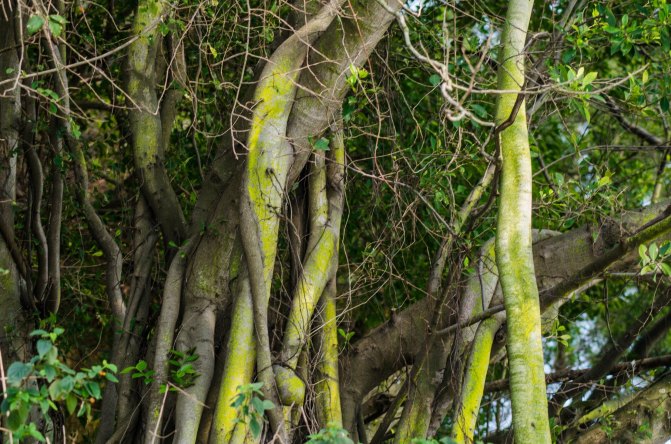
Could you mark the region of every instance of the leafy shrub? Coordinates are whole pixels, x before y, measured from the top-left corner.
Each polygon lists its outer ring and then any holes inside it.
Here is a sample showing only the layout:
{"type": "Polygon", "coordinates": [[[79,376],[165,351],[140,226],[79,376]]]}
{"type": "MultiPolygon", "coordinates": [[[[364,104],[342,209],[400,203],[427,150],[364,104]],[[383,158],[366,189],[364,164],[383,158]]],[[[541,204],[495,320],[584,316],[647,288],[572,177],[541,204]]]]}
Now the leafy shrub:
{"type": "Polygon", "coordinates": [[[238,415],[236,419],[236,423],[240,423],[247,424],[252,434],[256,438],[260,437],[264,420],[264,411],[275,408],[273,402],[264,399],[263,394],[260,390],[264,383],[261,382],[247,384],[237,387],[237,393],[233,400],[231,406],[237,409],[238,415]]]}
{"type": "Polygon", "coordinates": [[[104,360],[101,365],[94,365],[89,369],[85,368],[80,371],[73,370],[59,358],[59,351],[55,344],[58,337],[65,331],[57,327],[50,332],[43,330],[34,330],[30,336],[39,338],[36,343],[37,355],[33,356],[28,363],[14,362],[8,367],[6,376],[7,388],[0,408],[0,412],[7,417],[7,425],[15,441],[30,437],[45,443],[45,438],[36,425],[28,422],[30,413],[35,406],[47,420],[50,410],[59,411],[64,407],[68,414],[75,414],[79,417],[85,417],[88,422],[92,417],[92,405],[102,397],[101,382],[106,381],[116,383],[117,366],[104,360]]]}

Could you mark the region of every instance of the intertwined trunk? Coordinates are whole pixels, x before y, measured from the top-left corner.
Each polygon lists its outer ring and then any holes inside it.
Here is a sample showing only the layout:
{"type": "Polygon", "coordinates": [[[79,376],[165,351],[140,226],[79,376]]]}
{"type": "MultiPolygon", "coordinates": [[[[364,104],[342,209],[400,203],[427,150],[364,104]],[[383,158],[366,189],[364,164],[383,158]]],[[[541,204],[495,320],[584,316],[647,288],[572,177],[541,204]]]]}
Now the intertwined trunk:
{"type": "MultiPolygon", "coordinates": [[[[144,443],[159,439],[174,401],[175,442],[254,442],[247,423],[236,421],[240,412],[230,404],[241,386],[256,381],[262,382],[263,396],[277,407],[267,411],[271,434],[288,443],[300,417],[297,410],[305,401],[305,383],[317,383],[316,411],[322,425],[340,421],[335,300],[335,278],[344,185],[344,146],[338,105],[347,90],[345,80],[351,66],[361,65],[381,38],[393,17],[387,8],[397,9],[400,5],[363,4],[352,7],[333,0],[302,20],[305,24],[283,41],[260,71],[247,103],[236,104],[232,112],[245,117],[234,124],[230,140],[224,140],[199,198],[190,223],[186,224],[174,193],[165,174],[166,129],[172,126],[169,100],[159,101],[154,85],[161,79],[178,79],[178,63],[169,63],[166,72],[156,72],[163,43],[156,25],[171,14],[163,2],[140,1],[133,28],[137,38],[130,46],[125,86],[133,105],[129,116],[136,170],[151,217],[159,224],[166,248],[167,273],[155,342],[147,358],[155,373],[144,402],[144,421],[138,421],[138,411],[131,408],[137,398],[126,395],[133,382],[123,376],[115,409],[104,417],[98,442],[117,441],[137,433],[138,424],[144,424],[144,443]],[[269,313],[280,229],[284,215],[306,221],[299,242],[291,306],[284,323],[272,323],[273,329],[282,328],[282,344],[272,348],[269,313]],[[171,349],[198,355],[194,366],[199,375],[193,385],[167,397],[159,389],[169,381],[171,349]],[[290,215],[286,195],[305,169],[307,204],[292,209],[299,214],[290,215]],[[303,381],[299,365],[305,353],[315,354],[317,381],[303,381]],[[314,150],[312,142],[322,136],[330,140],[328,151],[314,150]],[[308,340],[314,322],[319,332],[311,345],[308,340]],[[361,23],[375,24],[360,30],[361,23]]],[[[131,366],[142,356],[120,349],[113,354],[131,366]]],[[[142,298],[143,273],[138,269],[134,297],[142,298]]],[[[119,346],[129,347],[123,334],[119,346]]],[[[150,235],[138,232],[151,245],[150,235]]]]}

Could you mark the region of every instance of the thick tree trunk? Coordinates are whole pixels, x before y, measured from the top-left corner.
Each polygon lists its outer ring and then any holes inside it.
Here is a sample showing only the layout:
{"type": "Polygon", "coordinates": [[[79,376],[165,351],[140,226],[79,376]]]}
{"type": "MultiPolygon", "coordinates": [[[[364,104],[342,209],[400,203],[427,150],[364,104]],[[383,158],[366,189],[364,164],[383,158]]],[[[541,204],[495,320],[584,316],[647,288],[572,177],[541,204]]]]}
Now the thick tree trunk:
{"type": "MultiPolygon", "coordinates": [[[[130,46],[127,85],[134,108],[130,114],[136,165],[142,179],[143,193],[163,231],[164,241],[181,239],[184,232],[197,233],[196,225],[205,227],[186,266],[185,280],[165,283],[173,289],[164,294],[164,309],[178,291],[183,293],[182,305],[172,305],[161,314],[153,364],[159,380],[151,390],[146,407],[145,441],[150,442],[161,428],[161,409],[166,398],[157,394],[157,386],[166,381],[164,364],[171,347],[184,352],[194,347],[199,359],[193,363],[199,375],[194,384],[176,395],[176,442],[195,442],[202,426],[209,429],[210,442],[237,442],[246,438],[248,428],[235,422],[237,410],[229,406],[239,386],[252,382],[256,355],[257,378],[264,383],[264,395],[279,407],[268,412],[274,432],[287,436],[280,401],[301,403],[303,394],[286,392],[284,367],[276,366],[269,346],[267,324],[268,301],[281,215],[288,186],[296,180],[313,149],[311,139],[322,134],[335,119],[347,87],[345,80],[350,65],[362,63],[382,37],[392,17],[385,7],[374,3],[355,6],[360,9],[333,22],[341,1],[332,1],[278,47],[266,65],[253,92],[255,106],[248,124],[234,130],[246,136],[247,157],[235,161],[232,146],[221,152],[214,166],[211,186],[205,186],[193,217],[192,229],[180,230],[179,213],[163,173],[164,122],[159,119],[154,87],[158,21],[167,13],[156,2],[141,2],[134,26],[138,39],[130,46]],[[215,374],[215,354],[219,339],[215,338],[215,330],[228,331],[219,350],[222,374],[215,374]],[[201,418],[206,399],[217,400],[210,415],[201,418]],[[312,70],[301,70],[305,56],[311,58],[312,70]],[[289,399],[276,398],[275,384],[289,399]],[[362,33],[360,23],[375,23],[362,33]],[[175,337],[165,334],[176,328],[175,337]],[[332,42],[343,40],[346,47],[332,42]],[[307,46],[316,39],[313,50],[307,46]],[[219,328],[217,322],[230,323],[219,328]]],[[[311,213],[316,217],[310,225],[310,239],[295,292],[293,322],[288,322],[278,362],[295,372],[297,354],[304,346],[314,310],[333,275],[342,204],[336,204],[342,192],[328,193],[323,189],[342,189],[342,184],[332,182],[334,177],[342,177],[342,171],[332,173],[330,163],[339,164],[344,158],[344,150],[334,146],[331,151],[338,155],[314,173],[328,181],[312,181],[308,189],[314,196],[311,213]],[[317,201],[324,202],[328,219],[320,219],[317,201]]],[[[334,350],[321,354],[332,397],[321,398],[322,416],[326,420],[340,419],[338,393],[333,389],[338,380],[334,350]]],[[[336,345],[333,301],[323,300],[330,329],[325,330],[324,345],[331,349],[336,345]]],[[[169,279],[174,274],[175,258],[170,266],[169,279]]]]}
{"type": "MultiPolygon", "coordinates": [[[[27,278],[19,275],[16,259],[10,249],[10,244],[14,242],[14,211],[13,206],[16,190],[16,165],[21,125],[21,104],[20,89],[11,82],[0,91],[0,221],[2,227],[0,241],[0,308],[0,348],[5,366],[17,359],[23,359],[31,353],[25,339],[27,328],[21,303],[21,280],[27,278]]],[[[0,15],[0,51],[0,80],[13,80],[19,74],[21,69],[18,56],[19,46],[16,40],[17,31],[15,25],[18,21],[19,14],[18,7],[8,11],[8,16],[0,15]]],[[[24,288],[24,293],[30,290],[24,288]]]]}
{"type": "MultiPolygon", "coordinates": [[[[520,443],[551,443],[547,404],[541,334],[541,312],[533,260],[531,226],[532,204],[532,180],[531,161],[524,99],[517,94],[509,93],[499,95],[496,114],[498,142],[502,159],[501,194],[497,223],[496,246],[496,258],[506,311],[507,341],[507,352],[510,375],[513,427],[516,441],[520,443]]],[[[525,41],[534,0],[511,0],[509,4],[502,36],[498,87],[502,90],[520,91],[524,85],[525,41]]]]}

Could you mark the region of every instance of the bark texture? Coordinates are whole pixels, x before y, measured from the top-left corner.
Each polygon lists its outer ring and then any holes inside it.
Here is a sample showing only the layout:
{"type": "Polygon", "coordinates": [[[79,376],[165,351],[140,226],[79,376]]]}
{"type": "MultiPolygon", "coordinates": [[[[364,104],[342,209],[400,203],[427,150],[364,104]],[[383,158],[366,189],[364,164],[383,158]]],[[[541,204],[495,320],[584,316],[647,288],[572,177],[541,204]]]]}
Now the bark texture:
{"type": "MultiPolygon", "coordinates": [[[[524,100],[517,108],[518,95],[513,93],[500,95],[497,105],[496,120],[500,127],[497,135],[502,159],[501,194],[497,220],[496,255],[506,313],[507,339],[507,353],[510,373],[513,426],[516,441],[522,443],[551,443],[547,404],[542,347],[540,305],[533,260],[531,226],[532,204],[532,175],[528,133],[524,100]],[[513,121],[505,128],[501,128],[509,119],[513,121]]],[[[524,48],[533,2],[528,0],[513,0],[509,3],[502,35],[498,88],[502,90],[520,91],[524,84],[524,48]]]]}

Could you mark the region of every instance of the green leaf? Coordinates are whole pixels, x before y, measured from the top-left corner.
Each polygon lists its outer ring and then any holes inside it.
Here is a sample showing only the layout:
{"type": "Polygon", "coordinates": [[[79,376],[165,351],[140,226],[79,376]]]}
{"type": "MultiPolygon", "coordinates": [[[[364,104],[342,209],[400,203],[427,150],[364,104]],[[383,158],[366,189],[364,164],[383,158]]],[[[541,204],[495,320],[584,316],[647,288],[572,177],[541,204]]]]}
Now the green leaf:
{"type": "Polygon", "coordinates": [[[38,336],[48,336],[49,333],[47,331],[39,329],[35,330],[33,330],[30,334],[31,337],[38,336]]]}
{"type": "Polygon", "coordinates": [[[350,120],[352,114],[356,111],[357,107],[356,101],[353,102],[349,100],[343,105],[343,109],[342,113],[344,121],[349,121],[349,118],[350,120]]]}
{"type": "Polygon", "coordinates": [[[50,340],[44,339],[41,339],[37,341],[37,343],[36,347],[37,347],[38,354],[41,358],[50,351],[53,346],[53,344],[50,340]]]}
{"type": "Polygon", "coordinates": [[[67,376],[63,378],[55,381],[51,383],[48,389],[50,398],[55,401],[63,400],[71,393],[74,388],[74,380],[71,376],[67,376]]]}
{"type": "Polygon", "coordinates": [[[598,187],[602,187],[610,184],[611,182],[612,184],[612,180],[610,176],[602,176],[598,181],[597,185],[598,187]]]}
{"type": "MultiPolygon", "coordinates": [[[[51,365],[57,366],[61,365],[58,359],[58,348],[54,346],[44,355],[45,356],[41,359],[45,362],[51,365]]],[[[63,370],[64,372],[71,371],[66,365],[63,370]]]]}
{"type": "Polygon", "coordinates": [[[28,417],[29,408],[28,410],[27,405],[28,404],[24,404],[18,409],[10,411],[7,420],[7,425],[10,430],[16,430],[20,428],[24,424],[28,417]]]}
{"type": "Polygon", "coordinates": [[[598,73],[596,72],[588,72],[582,80],[582,87],[584,88],[592,83],[597,77],[598,73]]]}
{"type": "Polygon", "coordinates": [[[590,123],[591,119],[591,114],[590,114],[588,102],[584,101],[582,107],[582,113],[584,116],[587,123],[590,123]]]}
{"type": "Polygon", "coordinates": [[[50,15],[48,23],[49,29],[52,35],[57,38],[60,37],[63,31],[66,21],[62,16],[58,15],[50,15]]]}
{"type": "Polygon", "coordinates": [[[329,139],[322,137],[314,143],[314,148],[321,151],[328,151],[329,149],[329,139]]]}
{"type": "Polygon", "coordinates": [[[52,365],[48,364],[45,364],[42,369],[42,373],[43,373],[47,380],[47,382],[52,382],[55,378],[57,376],[57,372],[56,368],[52,365]]]}
{"type": "Polygon", "coordinates": [[[26,376],[27,377],[32,372],[33,368],[31,364],[25,364],[21,362],[14,362],[8,367],[6,376],[7,380],[7,383],[13,386],[18,386],[26,376]]]}
{"type": "Polygon", "coordinates": [[[159,33],[160,31],[161,35],[165,37],[166,36],[169,34],[170,30],[169,26],[166,23],[162,22],[158,24],[159,33]]]}
{"type": "Polygon", "coordinates": [[[638,251],[641,259],[644,263],[648,262],[649,260],[647,253],[647,249],[645,245],[639,245],[638,251]]]}
{"type": "Polygon", "coordinates": [[[51,405],[48,399],[40,399],[39,402],[40,409],[43,414],[47,414],[51,405]]]}
{"type": "Polygon", "coordinates": [[[67,396],[66,401],[66,407],[69,414],[73,414],[76,408],[78,400],[77,399],[74,395],[74,394],[71,393],[67,396]]]}
{"type": "Polygon", "coordinates": [[[655,261],[657,259],[659,250],[658,249],[658,245],[657,247],[656,243],[652,243],[648,248],[648,253],[651,260],[651,261],[655,261]]]}
{"type": "Polygon", "coordinates": [[[79,140],[81,136],[81,130],[79,125],[72,119],[70,119],[70,131],[75,140],[79,140]]]}
{"type": "Polygon", "coordinates": [[[38,32],[43,27],[44,23],[44,19],[41,17],[37,15],[32,15],[29,19],[27,23],[26,28],[28,35],[32,35],[38,32]]]}
{"type": "Polygon", "coordinates": [[[252,383],[248,385],[253,391],[260,392],[260,389],[263,387],[264,383],[262,382],[255,382],[257,383],[252,383]]]}
{"type": "Polygon", "coordinates": [[[255,411],[261,414],[264,412],[264,407],[263,402],[260,398],[256,397],[253,397],[251,401],[255,411]]]}
{"type": "Polygon", "coordinates": [[[259,422],[256,418],[257,417],[252,417],[249,424],[251,433],[255,439],[259,437],[261,433],[261,426],[259,422]]]}
{"type": "Polygon", "coordinates": [[[488,114],[486,108],[481,105],[477,104],[473,104],[472,103],[471,108],[476,115],[481,118],[486,118],[488,114]]]}
{"type": "Polygon", "coordinates": [[[434,74],[429,77],[429,81],[432,86],[435,87],[442,83],[442,79],[438,74],[434,74]]]}
{"type": "Polygon", "coordinates": [[[98,383],[94,381],[89,381],[85,383],[85,387],[90,396],[96,399],[100,399],[101,395],[101,392],[100,387],[98,383]]]}
{"type": "Polygon", "coordinates": [[[562,55],[562,59],[563,63],[568,63],[572,61],[576,54],[576,52],[575,48],[570,48],[565,51],[562,55]]]}
{"type": "Polygon", "coordinates": [[[67,23],[66,19],[63,17],[59,15],[51,15],[49,16],[50,20],[51,20],[63,26],[67,23]]]}
{"type": "Polygon", "coordinates": [[[607,21],[609,25],[614,26],[617,24],[617,20],[616,20],[615,16],[609,8],[603,8],[605,9],[603,12],[606,16],[607,21]]]}
{"type": "Polygon", "coordinates": [[[241,406],[244,401],[244,397],[242,394],[238,394],[234,399],[232,403],[231,402],[231,407],[236,408],[236,409],[241,406]]]}
{"type": "Polygon", "coordinates": [[[660,264],[662,272],[667,276],[671,276],[671,265],[670,265],[667,263],[662,263],[660,264]]]}
{"type": "Polygon", "coordinates": [[[36,427],[35,423],[30,423],[27,431],[30,436],[36,439],[41,442],[46,442],[46,439],[36,427]]]}
{"type": "Polygon", "coordinates": [[[108,381],[115,383],[117,383],[119,382],[115,375],[111,373],[107,373],[106,372],[105,377],[108,381]]]}

